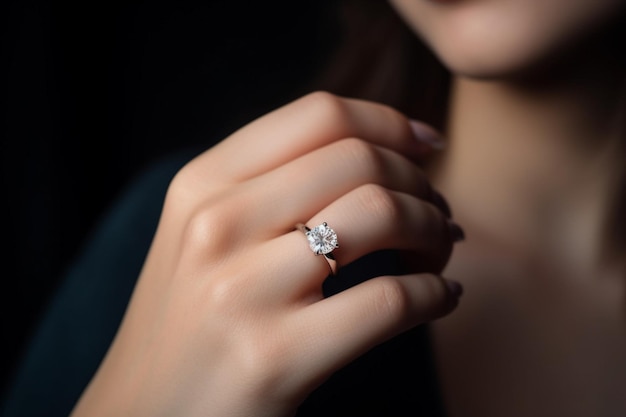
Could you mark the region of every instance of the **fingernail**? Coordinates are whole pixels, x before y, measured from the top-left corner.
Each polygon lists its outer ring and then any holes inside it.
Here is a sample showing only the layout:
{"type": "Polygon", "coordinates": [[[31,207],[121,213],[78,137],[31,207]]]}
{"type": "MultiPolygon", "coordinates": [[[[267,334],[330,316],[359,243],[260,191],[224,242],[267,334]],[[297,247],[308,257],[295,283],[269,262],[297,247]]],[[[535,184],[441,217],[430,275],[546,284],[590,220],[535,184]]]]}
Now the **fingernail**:
{"type": "Polygon", "coordinates": [[[459,282],[447,279],[444,279],[445,284],[450,294],[457,298],[459,298],[463,293],[463,287],[459,282]]]}
{"type": "Polygon", "coordinates": [[[454,242],[459,242],[465,240],[465,233],[463,229],[457,224],[452,221],[448,220],[448,225],[451,237],[454,242]]]}
{"type": "Polygon", "coordinates": [[[410,120],[409,123],[411,129],[418,143],[425,145],[430,149],[435,150],[441,150],[445,148],[445,142],[441,136],[440,133],[430,126],[426,124],[416,120],[410,120]]]}
{"type": "Polygon", "coordinates": [[[451,218],[452,217],[452,213],[449,205],[447,201],[443,196],[442,194],[435,190],[432,190],[432,197],[431,197],[433,204],[437,207],[445,214],[447,218],[451,218]]]}

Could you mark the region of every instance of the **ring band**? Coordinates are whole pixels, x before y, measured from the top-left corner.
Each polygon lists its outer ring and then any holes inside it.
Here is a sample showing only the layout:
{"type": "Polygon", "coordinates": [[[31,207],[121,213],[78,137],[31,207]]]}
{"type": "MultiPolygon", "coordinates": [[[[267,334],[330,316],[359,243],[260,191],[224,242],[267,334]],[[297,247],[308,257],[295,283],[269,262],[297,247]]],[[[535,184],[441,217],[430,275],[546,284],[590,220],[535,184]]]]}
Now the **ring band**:
{"type": "Polygon", "coordinates": [[[309,243],[310,249],[314,252],[316,256],[323,254],[328,264],[332,276],[336,274],[336,262],[332,253],[333,250],[340,247],[339,246],[336,232],[324,221],[322,224],[317,226],[312,229],[301,223],[296,224],[296,228],[305,234],[309,243]]]}

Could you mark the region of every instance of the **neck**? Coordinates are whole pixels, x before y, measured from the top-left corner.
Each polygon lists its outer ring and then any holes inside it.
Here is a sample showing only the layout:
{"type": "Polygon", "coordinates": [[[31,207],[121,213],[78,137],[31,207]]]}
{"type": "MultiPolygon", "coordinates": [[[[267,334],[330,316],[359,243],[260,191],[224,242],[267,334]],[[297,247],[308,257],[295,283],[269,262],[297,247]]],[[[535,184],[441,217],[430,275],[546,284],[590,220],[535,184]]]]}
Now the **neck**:
{"type": "Polygon", "coordinates": [[[469,238],[534,257],[538,254],[572,264],[596,262],[606,249],[610,237],[606,232],[623,178],[623,135],[618,126],[621,75],[612,77],[609,72],[590,72],[582,70],[570,77],[551,84],[550,88],[503,82],[481,81],[457,78],[453,82],[447,132],[449,147],[433,165],[434,182],[449,198],[458,221],[466,227],[469,238]]]}

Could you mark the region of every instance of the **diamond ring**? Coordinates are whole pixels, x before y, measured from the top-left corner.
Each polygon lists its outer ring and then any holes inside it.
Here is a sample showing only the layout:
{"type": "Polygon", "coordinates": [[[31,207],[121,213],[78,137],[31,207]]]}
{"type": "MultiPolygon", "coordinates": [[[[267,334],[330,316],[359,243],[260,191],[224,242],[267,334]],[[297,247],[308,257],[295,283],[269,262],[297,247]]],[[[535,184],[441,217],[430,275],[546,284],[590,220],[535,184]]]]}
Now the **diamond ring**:
{"type": "Polygon", "coordinates": [[[324,222],[320,225],[316,226],[312,229],[301,223],[296,226],[298,230],[302,231],[306,236],[311,250],[317,255],[324,255],[328,263],[332,275],[335,275],[336,269],[336,263],[332,251],[339,247],[337,235],[333,229],[329,227],[327,223],[324,222]]]}

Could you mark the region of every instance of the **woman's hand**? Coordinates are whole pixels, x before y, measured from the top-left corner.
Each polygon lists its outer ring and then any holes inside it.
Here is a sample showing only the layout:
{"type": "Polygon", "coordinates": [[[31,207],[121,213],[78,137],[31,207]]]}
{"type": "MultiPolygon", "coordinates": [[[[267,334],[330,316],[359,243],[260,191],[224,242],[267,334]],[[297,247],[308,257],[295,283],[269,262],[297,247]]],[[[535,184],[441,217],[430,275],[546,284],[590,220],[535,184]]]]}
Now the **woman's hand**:
{"type": "Polygon", "coordinates": [[[154,241],[118,334],[101,367],[75,409],[73,415],[192,416],[291,416],[305,396],[336,370],[383,341],[418,324],[445,315],[457,305],[456,286],[437,276],[448,260],[455,236],[441,204],[417,164],[426,147],[416,139],[408,119],[384,105],[335,97],[326,93],[314,93],[260,118],[187,164],[172,181],[154,241]],[[329,273],[325,258],[313,254],[303,233],[294,228],[299,221],[311,227],[326,222],[338,233],[340,248],[333,252],[339,268],[375,250],[397,249],[413,253],[422,269],[411,275],[374,278],[328,298],[323,298],[322,283],[329,273]]]}

